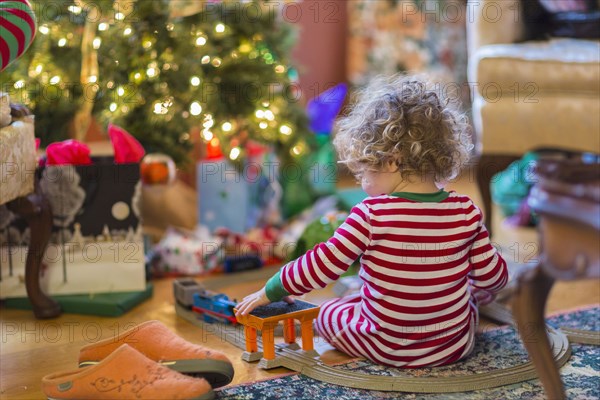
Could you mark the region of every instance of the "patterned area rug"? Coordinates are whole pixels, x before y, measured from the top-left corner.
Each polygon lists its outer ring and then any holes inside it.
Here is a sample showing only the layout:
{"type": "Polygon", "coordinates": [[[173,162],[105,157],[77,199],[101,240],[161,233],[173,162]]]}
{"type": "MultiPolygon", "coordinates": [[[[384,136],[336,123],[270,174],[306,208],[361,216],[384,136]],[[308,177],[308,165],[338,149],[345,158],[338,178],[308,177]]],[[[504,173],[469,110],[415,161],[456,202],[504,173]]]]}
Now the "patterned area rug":
{"type": "MultiPolygon", "coordinates": [[[[373,391],[343,387],[320,382],[299,374],[292,374],[283,377],[247,384],[225,388],[217,393],[217,399],[302,399],[335,400],[382,399],[467,399],[471,400],[488,399],[545,399],[541,384],[537,379],[507,386],[473,392],[438,394],[421,394],[373,391]]],[[[341,370],[352,371],[384,376],[425,377],[471,375],[514,366],[527,361],[527,354],[514,329],[510,327],[505,327],[488,331],[478,336],[474,352],[467,360],[446,367],[409,370],[389,368],[377,365],[365,360],[354,360],[338,366],[341,370]]],[[[588,345],[572,344],[572,356],[560,372],[567,391],[567,398],[572,399],[583,400],[600,398],[600,347],[588,345]]],[[[549,317],[548,322],[553,327],[561,326],[587,330],[600,330],[600,306],[589,308],[549,317]]]]}

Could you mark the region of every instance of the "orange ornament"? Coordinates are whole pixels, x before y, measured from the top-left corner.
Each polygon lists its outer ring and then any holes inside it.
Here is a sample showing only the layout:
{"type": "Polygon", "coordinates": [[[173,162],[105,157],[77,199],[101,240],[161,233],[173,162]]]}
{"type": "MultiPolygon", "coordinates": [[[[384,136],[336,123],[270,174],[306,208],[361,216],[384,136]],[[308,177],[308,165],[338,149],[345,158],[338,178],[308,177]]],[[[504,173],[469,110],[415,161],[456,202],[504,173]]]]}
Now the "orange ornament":
{"type": "Polygon", "coordinates": [[[144,157],[140,164],[140,173],[142,182],[147,185],[165,185],[174,182],[176,169],[173,161],[169,156],[158,153],[152,153],[154,154],[149,154],[144,157]]]}

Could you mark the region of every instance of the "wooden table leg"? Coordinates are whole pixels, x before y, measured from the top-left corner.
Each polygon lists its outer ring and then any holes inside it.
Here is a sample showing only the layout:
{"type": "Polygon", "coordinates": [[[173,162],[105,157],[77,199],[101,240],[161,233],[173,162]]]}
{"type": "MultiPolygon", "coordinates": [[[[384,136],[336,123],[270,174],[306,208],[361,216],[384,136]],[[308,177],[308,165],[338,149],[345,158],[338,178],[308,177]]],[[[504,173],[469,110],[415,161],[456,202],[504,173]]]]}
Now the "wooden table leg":
{"type": "Polygon", "coordinates": [[[519,159],[519,157],[510,155],[490,154],[482,154],[479,158],[477,165],[477,183],[482,199],[485,225],[491,238],[493,233],[492,218],[492,206],[490,185],[492,177],[497,173],[504,170],[513,162],[519,159]]]}
{"type": "Polygon", "coordinates": [[[39,191],[36,184],[36,192],[25,197],[21,197],[7,203],[7,207],[13,212],[23,217],[27,222],[30,229],[30,243],[25,268],[25,281],[27,294],[32,306],[35,317],[41,319],[58,317],[62,311],[60,306],[56,301],[49,297],[41,290],[39,281],[41,265],[45,250],[50,237],[52,225],[52,214],[50,205],[48,201],[39,191]]]}
{"type": "Polygon", "coordinates": [[[512,309],[517,325],[518,331],[538,374],[544,388],[547,399],[566,399],[563,386],[558,369],[554,361],[545,326],[544,314],[546,301],[553,284],[554,280],[543,272],[539,264],[537,267],[522,274],[518,279],[517,286],[512,301],[512,309]]]}

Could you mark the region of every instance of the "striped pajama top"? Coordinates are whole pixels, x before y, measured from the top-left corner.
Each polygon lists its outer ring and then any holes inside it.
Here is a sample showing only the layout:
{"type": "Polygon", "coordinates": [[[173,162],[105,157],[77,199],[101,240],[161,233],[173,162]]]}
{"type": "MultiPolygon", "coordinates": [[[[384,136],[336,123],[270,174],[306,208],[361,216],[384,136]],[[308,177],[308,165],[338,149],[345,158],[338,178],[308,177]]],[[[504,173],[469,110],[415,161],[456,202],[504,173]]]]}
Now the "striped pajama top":
{"type": "Polygon", "coordinates": [[[491,244],[480,211],[468,197],[452,192],[441,191],[433,194],[398,193],[367,198],[352,209],[346,220],[328,241],[317,245],[299,258],[285,265],[266,285],[267,296],[273,302],[288,294],[299,295],[321,288],[338,279],[358,257],[362,255],[359,275],[364,283],[358,294],[330,301],[322,305],[317,324],[318,333],[338,349],[354,356],[362,356],[381,364],[399,367],[417,367],[445,365],[465,357],[473,348],[475,328],[477,321],[477,308],[471,293],[471,287],[497,292],[508,282],[506,263],[491,244]]]}

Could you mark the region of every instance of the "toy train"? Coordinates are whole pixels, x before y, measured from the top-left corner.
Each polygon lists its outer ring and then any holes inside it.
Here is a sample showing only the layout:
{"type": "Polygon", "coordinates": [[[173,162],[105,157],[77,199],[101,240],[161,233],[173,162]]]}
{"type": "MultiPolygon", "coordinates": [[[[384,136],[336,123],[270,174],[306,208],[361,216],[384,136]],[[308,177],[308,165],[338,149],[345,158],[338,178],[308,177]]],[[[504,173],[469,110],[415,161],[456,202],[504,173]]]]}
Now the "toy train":
{"type": "Polygon", "coordinates": [[[210,323],[217,322],[235,325],[237,324],[237,320],[234,314],[233,309],[237,303],[230,300],[228,296],[224,294],[212,292],[206,289],[192,278],[181,278],[175,280],[173,284],[174,294],[176,301],[182,306],[192,310],[202,316],[204,321],[210,323]]]}

